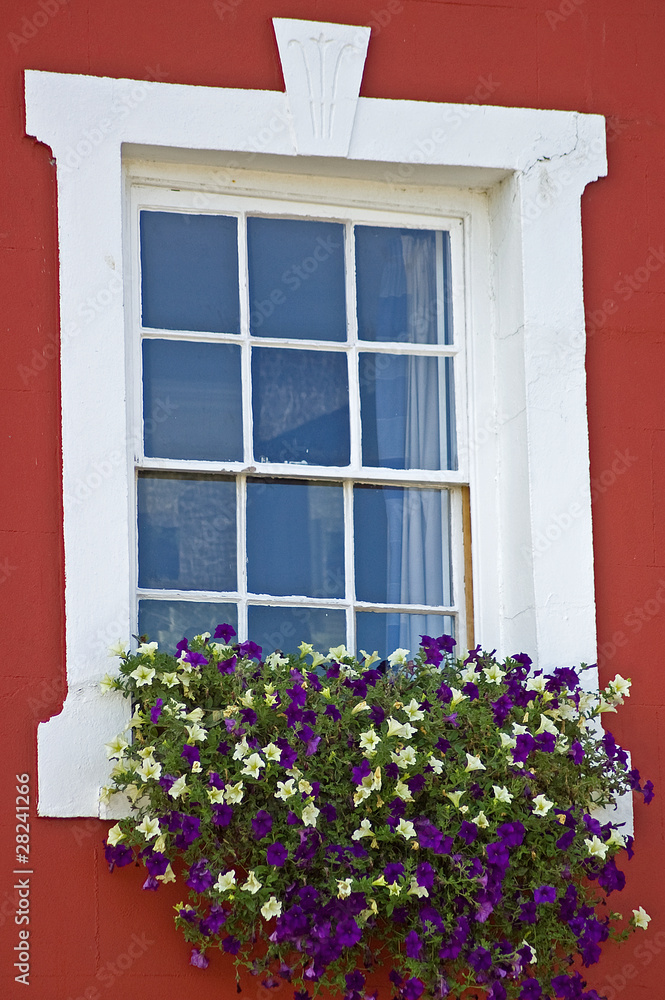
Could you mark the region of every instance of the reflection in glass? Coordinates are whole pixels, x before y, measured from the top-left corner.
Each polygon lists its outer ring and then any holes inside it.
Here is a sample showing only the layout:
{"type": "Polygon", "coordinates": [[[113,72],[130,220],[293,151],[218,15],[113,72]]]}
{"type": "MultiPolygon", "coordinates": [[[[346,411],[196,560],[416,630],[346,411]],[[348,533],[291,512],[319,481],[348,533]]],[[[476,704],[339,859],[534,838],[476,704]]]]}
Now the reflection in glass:
{"type": "Polygon", "coordinates": [[[256,461],[341,466],[348,464],[350,455],[348,371],[346,355],[337,352],[254,347],[252,351],[252,378],[254,434],[254,457],[256,461]]]}
{"type": "Polygon", "coordinates": [[[258,336],[344,341],[346,336],[345,276],[344,271],[344,226],[338,223],[307,220],[276,219],[248,217],[247,225],[250,301],[250,332],[258,336]]]}
{"type": "Polygon", "coordinates": [[[150,457],[218,461],[241,461],[243,456],[240,348],[234,345],[152,339],[144,339],[143,344],[143,401],[145,454],[150,457]]]}
{"type": "Polygon", "coordinates": [[[236,489],[234,480],[188,478],[176,474],[172,476],[140,475],[138,484],[139,586],[145,588],[218,591],[236,591],[236,489]]]}
{"type": "Polygon", "coordinates": [[[357,612],[356,617],[357,636],[356,641],[357,651],[364,650],[370,654],[375,650],[383,660],[397,648],[408,649],[412,658],[417,653],[421,643],[421,634],[437,637],[443,634],[454,635],[454,619],[450,616],[401,613],[357,612]]]}
{"type": "Polygon", "coordinates": [[[239,333],[239,313],[237,221],[234,217],[148,211],[141,211],[140,216],[142,319],[143,326],[160,329],[239,333]]]}
{"type": "Polygon", "coordinates": [[[149,641],[158,641],[160,651],[174,653],[177,644],[185,636],[191,641],[195,635],[210,632],[213,636],[217,624],[229,623],[237,632],[237,608],[235,604],[179,601],[141,600],[139,604],[139,634],[148,636],[149,641]]]}
{"type": "Polygon", "coordinates": [[[364,466],[400,469],[457,469],[457,455],[454,400],[453,359],[406,355],[361,353],[359,371],[362,426],[362,457],[364,466]]]}
{"type": "Polygon", "coordinates": [[[249,591],[256,594],[271,594],[280,596],[297,595],[313,597],[344,597],[344,532],[342,487],[337,485],[268,480],[249,480],[247,486],[247,567],[249,591]]]}
{"type": "Polygon", "coordinates": [[[309,642],[318,650],[326,653],[330,647],[344,643],[346,636],[345,614],[343,610],[306,607],[287,607],[250,605],[248,609],[248,636],[263,647],[264,655],[269,651],[280,649],[283,653],[296,652],[301,642],[309,642]]]}
{"type": "Polygon", "coordinates": [[[449,494],[448,490],[392,487],[356,486],[354,490],[354,515],[356,600],[387,604],[416,604],[434,606],[451,606],[452,600],[449,494]]]}
{"type": "Polygon", "coordinates": [[[449,344],[453,342],[452,331],[450,264],[450,240],[448,232],[357,226],[355,232],[357,304],[359,337],[366,340],[432,344],[449,344]]]}

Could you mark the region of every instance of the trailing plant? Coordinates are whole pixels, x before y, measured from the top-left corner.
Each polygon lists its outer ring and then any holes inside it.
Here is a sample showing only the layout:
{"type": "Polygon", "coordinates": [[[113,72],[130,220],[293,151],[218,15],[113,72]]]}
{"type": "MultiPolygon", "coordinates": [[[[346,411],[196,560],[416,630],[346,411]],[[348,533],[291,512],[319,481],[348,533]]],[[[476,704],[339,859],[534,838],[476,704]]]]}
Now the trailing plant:
{"type": "MultiPolygon", "coordinates": [[[[324,656],[303,642],[299,655],[263,654],[255,642],[234,642],[234,629],[221,624],[214,633],[181,640],[174,656],[144,640],[133,654],[120,649],[120,672],[102,683],[133,700],[132,741],[120,735],[107,744],[113,775],[102,797],[123,791],[133,804],[131,815],[110,829],[104,850],[111,870],[138,860],[147,868],[146,891],[177,878],[190,893],[176,908],[175,922],[192,945],[191,964],[206,969],[215,951],[230,953],[268,986],[290,979],[300,1000],[328,988],[350,1000],[365,997],[365,973],[377,963],[388,962],[395,997],[456,997],[473,985],[492,1000],[595,999],[577,967],[597,962],[603,940],[630,932],[605,900],[626,881],[614,860],[624,848],[632,856],[632,838],[597,813],[632,787],[650,801],[654,788],[629,767],[626,753],[598,724],[599,715],[622,704],[631,684],[618,675],[600,695],[584,691],[578,671],[564,666],[544,675],[523,653],[501,661],[477,648],[463,660],[452,657],[453,639],[424,636],[417,656],[399,648],[382,663],[375,654],[358,661],[341,645],[324,656]]],[[[641,907],[633,911],[632,926],[646,927],[650,918],[641,907]]]]}

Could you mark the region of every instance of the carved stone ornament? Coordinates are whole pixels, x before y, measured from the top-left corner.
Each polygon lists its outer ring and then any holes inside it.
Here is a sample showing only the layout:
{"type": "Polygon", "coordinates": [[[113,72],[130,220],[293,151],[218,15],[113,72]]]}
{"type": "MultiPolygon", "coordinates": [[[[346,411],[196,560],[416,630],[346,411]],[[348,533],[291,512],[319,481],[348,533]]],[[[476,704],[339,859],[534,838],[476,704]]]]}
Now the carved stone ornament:
{"type": "Polygon", "coordinates": [[[293,126],[296,147],[298,155],[346,156],[348,152],[370,34],[370,27],[313,22],[293,19],[272,18],[286,85],[286,95],[293,126]]]}

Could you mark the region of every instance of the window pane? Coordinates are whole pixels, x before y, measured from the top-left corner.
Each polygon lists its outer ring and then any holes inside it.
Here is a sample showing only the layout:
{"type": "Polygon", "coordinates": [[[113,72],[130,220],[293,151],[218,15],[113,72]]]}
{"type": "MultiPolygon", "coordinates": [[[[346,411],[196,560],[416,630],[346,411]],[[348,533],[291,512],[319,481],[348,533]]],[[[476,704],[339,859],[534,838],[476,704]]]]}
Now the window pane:
{"type": "Polygon", "coordinates": [[[345,279],[344,272],[344,226],[338,223],[302,220],[270,219],[250,217],[247,222],[250,299],[250,333],[261,336],[346,341],[345,279]]]}
{"type": "Polygon", "coordinates": [[[254,456],[256,461],[341,466],[348,465],[350,457],[348,373],[346,354],[334,352],[255,347],[252,351],[252,376],[254,435],[254,456]]]}
{"type": "Polygon", "coordinates": [[[254,594],[299,595],[314,597],[343,597],[345,587],[344,564],[344,529],[343,494],[341,486],[329,484],[296,483],[254,480],[247,484],[247,548],[248,590],[254,594]]]}
{"type": "Polygon", "coordinates": [[[212,636],[218,624],[227,623],[237,630],[237,608],[235,604],[176,601],[141,600],[139,604],[139,635],[148,635],[149,641],[158,641],[160,650],[174,652],[178,642],[184,637],[191,640],[195,635],[210,632],[212,636]]]}
{"type": "Polygon", "coordinates": [[[145,327],[163,329],[239,333],[239,310],[237,232],[237,221],[234,217],[143,211],[140,215],[141,253],[142,321],[145,327]]]}
{"type": "Polygon", "coordinates": [[[454,401],[453,359],[377,353],[361,353],[359,365],[362,429],[362,453],[364,466],[402,469],[457,469],[457,455],[454,401]]]}
{"type": "Polygon", "coordinates": [[[391,487],[355,486],[354,491],[354,515],[356,600],[386,604],[418,604],[434,606],[448,606],[452,603],[449,495],[448,490],[391,487]]]}
{"type": "Polygon", "coordinates": [[[139,587],[191,590],[236,591],[236,490],[234,481],[145,475],[138,478],[139,587]]]}
{"type": "Polygon", "coordinates": [[[356,226],[355,231],[357,301],[359,337],[365,340],[436,344],[452,344],[452,334],[449,253],[449,233],[419,230],[356,226]]]}
{"type": "Polygon", "coordinates": [[[143,398],[145,454],[152,457],[222,461],[241,461],[243,456],[242,424],[241,371],[240,348],[234,345],[146,339],[143,343],[143,398]]]}
{"type": "Polygon", "coordinates": [[[381,658],[385,658],[397,648],[408,649],[412,657],[417,653],[421,643],[421,635],[439,636],[443,634],[454,635],[454,620],[451,616],[401,613],[360,612],[356,614],[357,644],[357,651],[364,650],[370,654],[376,650],[381,658]]]}
{"type": "Polygon", "coordinates": [[[274,607],[250,605],[248,609],[248,624],[249,638],[262,646],[264,656],[275,649],[280,649],[285,653],[296,652],[301,642],[311,643],[316,650],[326,653],[330,647],[344,643],[346,636],[345,614],[343,610],[300,607],[274,607]]]}

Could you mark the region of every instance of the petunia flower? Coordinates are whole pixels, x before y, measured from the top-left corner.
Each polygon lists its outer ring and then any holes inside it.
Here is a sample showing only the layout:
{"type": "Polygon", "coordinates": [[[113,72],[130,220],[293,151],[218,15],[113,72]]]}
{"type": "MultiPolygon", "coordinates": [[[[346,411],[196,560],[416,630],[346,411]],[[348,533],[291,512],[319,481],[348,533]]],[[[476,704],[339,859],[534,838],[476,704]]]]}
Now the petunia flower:
{"type": "Polygon", "coordinates": [[[116,823],[113,827],[108,830],[107,841],[111,846],[114,846],[124,839],[125,835],[121,829],[119,823],[116,823]]]}
{"type": "Polygon", "coordinates": [[[546,798],[544,794],[538,794],[533,800],[533,811],[534,815],[541,817],[545,816],[553,806],[554,803],[546,798]]]}
{"type": "Polygon", "coordinates": [[[651,918],[641,905],[638,909],[633,909],[633,916],[631,920],[635,927],[646,930],[652,918],[651,918]]]}
{"type": "Polygon", "coordinates": [[[595,835],[591,838],[586,838],[584,842],[587,846],[589,855],[600,858],[601,860],[605,860],[608,849],[608,845],[601,841],[597,835],[595,835]]]}
{"type": "Polygon", "coordinates": [[[223,874],[220,872],[216,881],[212,887],[220,892],[224,892],[228,891],[236,886],[236,875],[235,870],[231,869],[223,874]]]}
{"type": "Polygon", "coordinates": [[[508,790],[506,786],[501,786],[493,785],[494,798],[498,801],[510,804],[514,797],[508,790]]]}
{"type": "Polygon", "coordinates": [[[352,882],[350,878],[341,880],[337,880],[338,893],[337,894],[340,899],[348,898],[351,894],[351,890],[352,882]]]}
{"type": "Polygon", "coordinates": [[[261,912],[264,918],[268,920],[274,917],[280,917],[282,910],[282,904],[273,894],[269,899],[261,908],[261,912]]]}
{"type": "Polygon", "coordinates": [[[365,837],[373,837],[374,833],[371,826],[371,822],[367,819],[362,819],[359,829],[356,829],[352,835],[352,840],[358,841],[365,837]]]}
{"type": "Polygon", "coordinates": [[[149,841],[153,837],[157,837],[161,833],[159,822],[157,818],[145,816],[141,824],[136,827],[137,832],[143,833],[145,839],[149,841]]]}
{"type": "Polygon", "coordinates": [[[267,863],[276,867],[282,867],[288,856],[288,851],[281,842],[276,842],[268,846],[266,853],[266,859],[267,863]]]}
{"type": "Polygon", "coordinates": [[[479,756],[475,756],[467,752],[466,755],[467,759],[467,763],[465,767],[465,772],[470,772],[476,770],[486,770],[486,766],[482,762],[479,756]]]}
{"type": "Polygon", "coordinates": [[[180,797],[186,789],[186,776],[182,774],[171,786],[168,791],[168,793],[174,800],[180,797]]]}
{"type": "Polygon", "coordinates": [[[293,779],[291,778],[285,782],[279,781],[277,783],[277,790],[274,794],[274,797],[285,801],[292,796],[296,794],[295,784],[293,779]]]}
{"type": "Polygon", "coordinates": [[[414,824],[410,821],[405,820],[401,818],[395,830],[397,834],[402,836],[407,840],[415,837],[415,831],[414,824]]]}
{"type": "Polygon", "coordinates": [[[380,738],[373,728],[360,734],[359,743],[360,747],[364,750],[371,756],[375,754],[377,746],[381,741],[381,736],[380,738]]]}
{"type": "Polygon", "coordinates": [[[311,801],[302,811],[302,821],[305,826],[316,827],[316,824],[320,811],[311,801]]]}
{"type": "Polygon", "coordinates": [[[253,753],[246,759],[244,768],[240,772],[256,779],[259,779],[261,775],[261,769],[265,767],[265,763],[258,753],[253,753]]]}
{"type": "Polygon", "coordinates": [[[254,870],[250,870],[248,873],[248,877],[245,883],[239,887],[241,890],[249,892],[253,895],[261,889],[262,883],[256,879],[254,870]]]}

